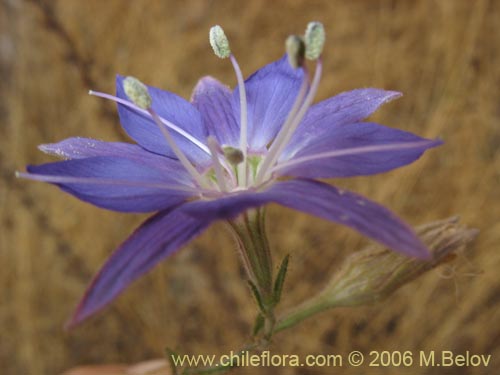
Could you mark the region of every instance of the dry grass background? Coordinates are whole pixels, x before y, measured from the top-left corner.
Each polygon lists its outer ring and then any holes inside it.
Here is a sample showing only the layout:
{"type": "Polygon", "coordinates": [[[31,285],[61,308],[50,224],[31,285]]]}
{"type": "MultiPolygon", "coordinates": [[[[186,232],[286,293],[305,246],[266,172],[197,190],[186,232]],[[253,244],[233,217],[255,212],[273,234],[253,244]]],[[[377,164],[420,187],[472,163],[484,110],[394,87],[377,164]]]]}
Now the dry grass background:
{"type": "MultiPolygon", "coordinates": [[[[115,73],[136,75],[145,81],[188,97],[198,78],[209,73],[232,85],[236,82],[229,63],[214,58],[207,41],[208,28],[217,22],[225,27],[245,75],[281,55],[283,42],[288,33],[301,32],[309,20],[322,20],[328,33],[324,77],[318,99],[352,88],[371,86],[404,91],[405,97],[384,107],[373,117],[379,122],[430,137],[441,136],[447,143],[410,167],[374,177],[350,179],[336,182],[389,206],[414,225],[456,214],[482,232],[470,251],[447,267],[436,270],[398,291],[389,301],[368,307],[327,313],[275,338],[273,353],[344,353],[353,350],[449,350],[493,355],[489,369],[449,368],[449,374],[494,374],[500,369],[500,225],[499,221],[500,121],[500,2],[492,0],[462,1],[270,1],[262,0],[232,1],[76,0],[42,1],[2,0],[0,7],[0,119],[1,191],[0,279],[2,302],[0,308],[0,373],[5,374],[58,374],[64,369],[82,363],[129,362],[161,356],[165,344],[189,353],[222,353],[238,346],[246,338],[255,312],[228,234],[220,223],[128,290],[109,310],[70,333],[61,329],[90,278],[111,251],[145,218],[140,215],[127,215],[103,211],[80,202],[50,186],[13,179],[14,170],[51,159],[39,152],[35,146],[77,135],[110,140],[125,140],[113,104],[85,95],[89,88],[113,93],[115,73]]],[[[347,229],[278,207],[270,207],[269,229],[277,260],[289,252],[293,257],[285,291],[285,305],[298,301],[324,282],[347,253],[367,243],[362,237],[347,229]]],[[[378,369],[337,368],[341,374],[446,374],[441,368],[378,369]]],[[[282,374],[326,373],[326,369],[279,369],[282,374]]],[[[255,369],[240,369],[236,373],[256,373],[255,369]]],[[[275,373],[275,369],[261,369],[259,373],[275,373]]]]}

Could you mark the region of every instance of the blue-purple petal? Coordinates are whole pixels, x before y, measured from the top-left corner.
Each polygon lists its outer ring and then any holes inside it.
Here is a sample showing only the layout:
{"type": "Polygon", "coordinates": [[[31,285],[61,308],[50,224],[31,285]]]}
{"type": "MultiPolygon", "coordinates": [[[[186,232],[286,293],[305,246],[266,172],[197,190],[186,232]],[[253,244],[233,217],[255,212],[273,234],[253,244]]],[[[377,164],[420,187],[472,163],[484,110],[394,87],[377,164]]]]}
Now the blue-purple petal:
{"type": "Polygon", "coordinates": [[[185,205],[184,210],[186,213],[196,217],[208,220],[217,220],[222,219],[227,220],[235,218],[239,214],[250,208],[256,208],[272,201],[274,196],[265,191],[261,192],[248,190],[248,191],[236,192],[220,198],[211,200],[201,200],[193,201],[185,205]]]}
{"type": "Polygon", "coordinates": [[[207,228],[213,220],[230,219],[250,208],[273,202],[348,226],[394,250],[410,256],[425,258],[429,256],[428,250],[411,228],[389,210],[359,195],[339,189],[323,183],[311,180],[290,180],[276,183],[265,191],[248,191],[232,194],[216,200],[202,200],[186,203],[170,210],[160,212],[147,221],[115,251],[91,283],[68,326],[72,327],[104,307],[114,299],[130,284],[207,228]]]}
{"type": "Polygon", "coordinates": [[[201,114],[203,122],[208,134],[215,137],[221,146],[226,146],[239,147],[239,126],[232,108],[232,93],[230,89],[214,78],[208,76],[199,80],[193,92],[191,101],[201,114]]]}
{"type": "Polygon", "coordinates": [[[268,199],[285,206],[311,214],[318,217],[348,226],[394,250],[407,255],[422,258],[426,258],[430,255],[427,249],[411,228],[388,209],[359,195],[313,180],[297,180],[276,183],[266,193],[268,199]]]}
{"type": "Polygon", "coordinates": [[[144,223],[114,252],[94,278],[86,291],[73,316],[67,325],[68,329],[75,326],[107,305],[113,300],[129,285],[156,265],[202,232],[211,223],[183,214],[182,206],[171,211],[163,211],[153,216],[144,223]]]}
{"type": "MultiPolygon", "coordinates": [[[[292,107],[301,85],[303,77],[303,69],[293,69],[288,62],[286,54],[279,60],[265,66],[250,76],[245,82],[245,86],[248,105],[248,143],[251,151],[262,151],[266,146],[276,135],[278,131],[283,124],[292,107]]],[[[239,91],[236,86],[233,96],[233,106],[236,118],[240,122],[240,106],[239,91]]]]}
{"type": "MultiPolygon", "coordinates": [[[[147,86],[153,102],[152,107],[155,112],[161,117],[169,121],[191,135],[199,141],[204,143],[207,136],[199,111],[190,103],[184,99],[170,92],[159,89],[151,86],[147,86]]],[[[160,130],[150,116],[127,107],[122,104],[118,104],[118,111],[121,123],[128,135],[142,147],[154,153],[171,157],[175,156],[160,130]]],[[[199,165],[205,165],[210,160],[210,156],[193,143],[173,130],[169,130],[172,136],[180,148],[187,156],[192,161],[199,165]]],[[[116,96],[122,99],[129,100],[124,91],[122,82],[125,77],[117,76],[116,81],[116,96]]]]}
{"type": "Polygon", "coordinates": [[[276,183],[267,189],[262,191],[234,193],[224,198],[213,200],[191,202],[185,205],[184,211],[194,217],[205,220],[231,219],[240,213],[250,208],[258,207],[272,202],[301,211],[335,222],[348,226],[396,251],[412,256],[423,258],[428,256],[427,249],[415,234],[411,227],[398,218],[394,213],[384,207],[361,196],[317,181],[304,179],[296,179],[276,183]]]}
{"type": "Polygon", "coordinates": [[[331,127],[322,137],[317,139],[298,151],[289,161],[282,160],[285,164],[276,172],[280,175],[313,178],[323,178],[346,177],[369,175],[385,172],[411,163],[419,158],[425,151],[442,143],[440,140],[429,140],[405,131],[394,129],[373,123],[357,123],[338,127],[331,127]],[[287,161],[290,165],[286,166],[287,161]]]}
{"type": "Polygon", "coordinates": [[[307,111],[306,115],[294,134],[290,142],[284,152],[284,156],[288,158],[300,149],[320,139],[333,127],[359,122],[369,116],[374,112],[383,104],[400,97],[402,93],[372,88],[363,88],[341,93],[333,97],[329,98],[314,105],[307,111]]]}
{"type": "Polygon", "coordinates": [[[50,176],[49,180],[54,177],[54,181],[58,178],[70,178],[75,180],[68,182],[52,182],[63,190],[82,200],[103,208],[124,212],[149,212],[161,210],[176,205],[194,195],[192,185],[189,178],[184,171],[172,171],[168,173],[153,166],[123,158],[98,156],[89,158],[69,160],[27,167],[28,172],[35,175],[50,176]]]}

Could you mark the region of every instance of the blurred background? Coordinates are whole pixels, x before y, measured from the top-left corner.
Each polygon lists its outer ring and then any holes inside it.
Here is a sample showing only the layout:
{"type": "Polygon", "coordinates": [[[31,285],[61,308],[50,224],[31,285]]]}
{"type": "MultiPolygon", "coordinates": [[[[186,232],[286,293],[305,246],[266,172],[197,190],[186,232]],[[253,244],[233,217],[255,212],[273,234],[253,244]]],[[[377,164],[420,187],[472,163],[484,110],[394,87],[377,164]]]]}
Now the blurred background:
{"type": "MultiPolygon", "coordinates": [[[[0,265],[0,366],[2,374],[57,374],[73,366],[92,363],[128,363],[163,356],[165,345],[192,354],[223,354],[247,340],[256,310],[246,286],[232,240],[222,224],[218,224],[127,290],[108,310],[68,333],[62,328],[82,294],[87,283],[113,249],[147,216],[107,212],[83,203],[49,185],[14,179],[14,170],[23,170],[25,165],[54,160],[38,151],[36,146],[74,136],[126,141],[113,103],[86,95],[89,89],[113,93],[115,73],[133,75],[150,84],[178,93],[187,99],[200,76],[212,75],[234,87],[236,80],[229,62],[215,58],[208,43],[208,29],[215,24],[223,25],[245,75],[282,56],[284,39],[291,33],[302,33],[309,20],[324,22],[327,38],[324,56],[324,74],[317,100],[358,87],[375,87],[403,91],[404,97],[379,109],[373,120],[427,137],[442,137],[446,143],[410,166],[378,176],[334,181],[338,185],[351,189],[388,206],[414,226],[458,214],[463,222],[482,231],[468,251],[396,292],[388,301],[368,307],[330,311],[274,338],[272,353],[307,355],[379,350],[449,350],[493,355],[490,368],[435,368],[337,369],[344,374],[491,374],[500,368],[500,204],[500,63],[500,2],[492,0],[394,1],[385,0],[333,1],[295,0],[286,1],[120,0],[0,0],[0,265]]],[[[324,284],[346,255],[369,242],[351,230],[273,205],[269,210],[268,229],[277,263],[288,252],[292,257],[283,299],[284,307],[293,305],[324,284]]],[[[319,374],[327,372],[324,368],[281,368],[279,374],[319,374]]],[[[239,369],[234,373],[253,374],[257,369],[239,369]]],[[[277,369],[262,369],[258,373],[276,373],[277,369]]]]}

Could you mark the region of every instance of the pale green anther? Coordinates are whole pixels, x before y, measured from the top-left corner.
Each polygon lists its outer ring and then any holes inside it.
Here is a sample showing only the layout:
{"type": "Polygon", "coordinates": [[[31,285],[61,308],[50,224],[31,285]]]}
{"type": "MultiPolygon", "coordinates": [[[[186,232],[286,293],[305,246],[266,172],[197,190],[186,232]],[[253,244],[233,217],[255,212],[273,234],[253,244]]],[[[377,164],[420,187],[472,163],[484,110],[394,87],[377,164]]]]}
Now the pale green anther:
{"type": "Polygon", "coordinates": [[[127,96],[134,104],[143,109],[151,108],[152,104],[152,99],[148,91],[147,86],[134,77],[128,76],[123,81],[123,87],[125,92],[127,96]]]}
{"type": "Polygon", "coordinates": [[[325,39],[325,32],[322,23],[318,22],[310,22],[307,27],[304,38],[306,47],[305,48],[305,55],[307,59],[311,60],[315,60],[319,58],[323,50],[325,39]]]}
{"type": "Polygon", "coordinates": [[[228,58],[231,53],[228,40],[223,30],[219,25],[215,25],[210,29],[209,36],[209,40],[212,47],[216,56],[220,58],[228,58]]]}
{"type": "Polygon", "coordinates": [[[225,159],[232,165],[235,166],[243,162],[244,158],[243,152],[239,149],[233,147],[227,146],[228,147],[223,147],[223,151],[225,159]]]}
{"type": "Polygon", "coordinates": [[[305,52],[306,47],[304,41],[300,36],[294,35],[290,35],[287,39],[285,45],[289,63],[293,68],[297,68],[303,65],[305,52]]]}

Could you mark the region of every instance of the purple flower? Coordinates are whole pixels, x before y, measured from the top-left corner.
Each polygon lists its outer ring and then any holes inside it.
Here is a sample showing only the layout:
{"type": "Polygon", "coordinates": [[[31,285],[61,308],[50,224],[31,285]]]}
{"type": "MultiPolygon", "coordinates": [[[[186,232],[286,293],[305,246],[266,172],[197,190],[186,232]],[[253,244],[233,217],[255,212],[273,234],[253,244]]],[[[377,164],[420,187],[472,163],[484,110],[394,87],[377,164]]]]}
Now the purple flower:
{"type": "Polygon", "coordinates": [[[317,61],[314,77],[310,79],[305,67],[293,69],[285,57],[260,69],[243,83],[237,61],[229,55],[239,77],[239,86],[233,91],[212,77],[204,77],[197,84],[190,102],[167,91],[148,86],[147,104],[140,106],[125,93],[124,83],[141,84],[118,76],[116,82],[116,96],[92,92],[96,95],[116,101],[122,127],[137,144],[106,142],[83,138],[70,138],[55,144],[40,145],[41,150],[68,160],[27,167],[27,173],[18,173],[22,177],[52,183],[80,199],[106,209],[124,212],[155,212],[110,257],[92,281],[69,324],[74,325],[104,307],[131,283],[206,229],[214,220],[230,220],[248,209],[270,203],[276,203],[348,226],[394,250],[414,257],[426,257],[428,251],[409,226],[387,209],[359,195],[321,182],[315,179],[371,175],[391,170],[413,162],[426,150],[439,145],[442,141],[425,139],[410,133],[363,120],[374,112],[379,106],[401,96],[398,92],[370,88],[348,91],[311,106],[321,75],[321,59],[317,61]]]}

